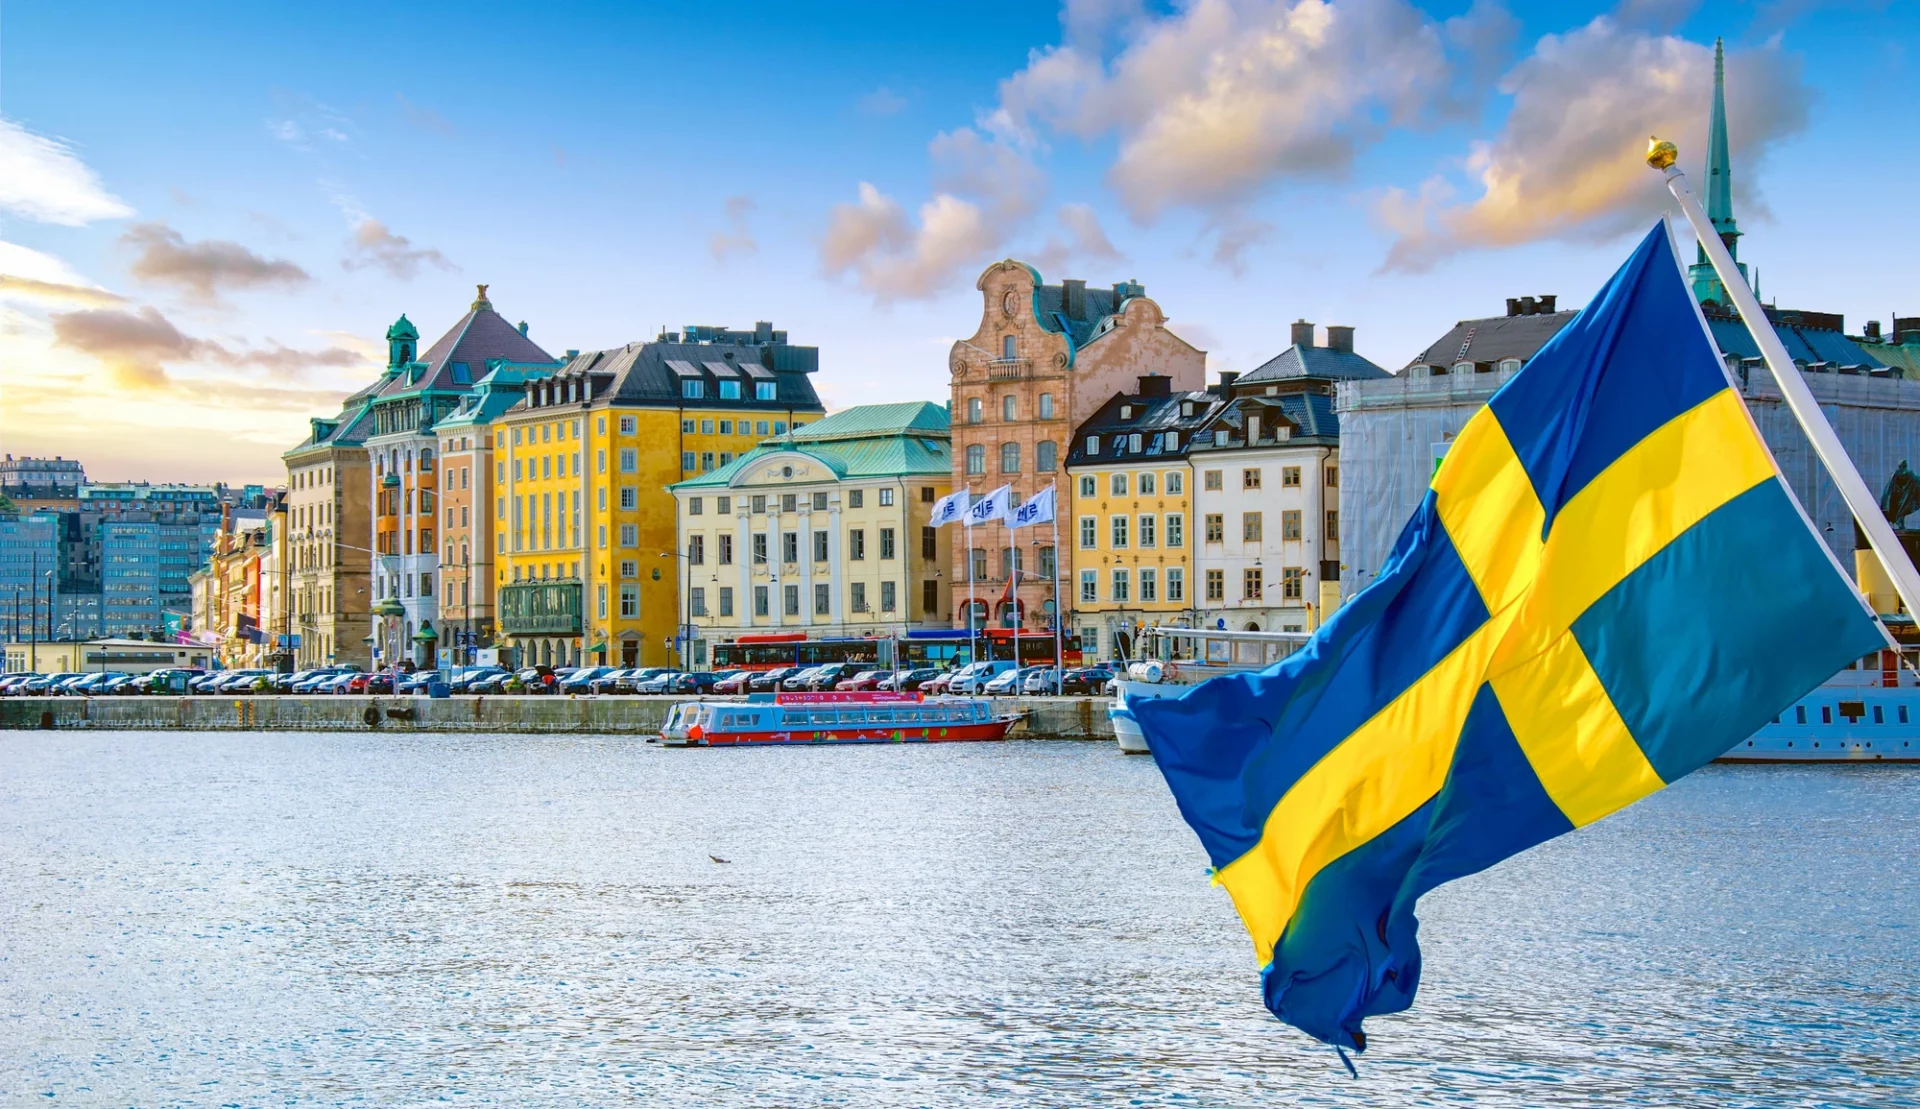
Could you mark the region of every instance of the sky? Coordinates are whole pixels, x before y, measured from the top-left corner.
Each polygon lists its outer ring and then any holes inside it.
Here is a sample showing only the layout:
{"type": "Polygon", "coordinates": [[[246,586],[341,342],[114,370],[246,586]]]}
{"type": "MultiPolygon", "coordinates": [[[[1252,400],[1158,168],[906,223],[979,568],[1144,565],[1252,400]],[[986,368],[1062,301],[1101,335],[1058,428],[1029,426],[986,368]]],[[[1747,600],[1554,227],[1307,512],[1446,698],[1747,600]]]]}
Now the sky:
{"type": "Polygon", "coordinates": [[[1740,247],[1768,300],[1865,319],[1920,312],[1903,236],[1919,157],[1901,121],[1915,116],[1920,5],[1884,0],[1622,0],[1618,4],[1381,0],[1069,0],[1063,5],[700,3],[125,4],[16,0],[0,8],[0,451],[81,458],[96,480],[278,482],[281,455],[384,363],[384,330],[404,311],[430,343],[465,313],[476,285],[550,353],[614,346],[694,323],[744,327],[764,318],[822,353],[816,387],[829,406],[947,397],[947,348],[978,325],[978,274],[1005,256],[1096,285],[1137,279],[1215,371],[1251,369],[1285,348],[1291,320],[1355,326],[1358,352],[1397,370],[1460,319],[1502,313],[1506,297],[1544,293],[1581,305],[1669,203],[1658,176],[1640,162],[1648,133],[1676,139],[1689,173],[1702,170],[1715,37],[1724,36],[1740,247]]]}

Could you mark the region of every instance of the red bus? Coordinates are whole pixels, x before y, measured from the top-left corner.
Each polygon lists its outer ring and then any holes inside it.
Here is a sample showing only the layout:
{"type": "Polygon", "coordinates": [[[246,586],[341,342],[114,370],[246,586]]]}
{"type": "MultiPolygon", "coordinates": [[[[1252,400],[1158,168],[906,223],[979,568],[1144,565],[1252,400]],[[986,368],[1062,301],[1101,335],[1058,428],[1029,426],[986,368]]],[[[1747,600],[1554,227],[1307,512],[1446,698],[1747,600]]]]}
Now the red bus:
{"type": "MultiPolygon", "coordinates": [[[[971,660],[972,646],[977,642],[982,659],[1011,659],[1017,657],[1021,665],[1042,665],[1054,662],[1054,638],[1050,633],[1024,632],[1017,636],[1011,628],[980,629],[972,641],[965,629],[929,629],[910,632],[906,638],[840,638],[810,639],[803,633],[758,633],[743,635],[733,642],[713,645],[711,666],[714,671],[742,669],[761,671],[788,666],[809,666],[841,662],[870,663],[876,666],[910,667],[963,665],[971,660]]],[[[1062,637],[1062,667],[1082,665],[1082,649],[1078,636],[1069,634],[1062,637]]]]}

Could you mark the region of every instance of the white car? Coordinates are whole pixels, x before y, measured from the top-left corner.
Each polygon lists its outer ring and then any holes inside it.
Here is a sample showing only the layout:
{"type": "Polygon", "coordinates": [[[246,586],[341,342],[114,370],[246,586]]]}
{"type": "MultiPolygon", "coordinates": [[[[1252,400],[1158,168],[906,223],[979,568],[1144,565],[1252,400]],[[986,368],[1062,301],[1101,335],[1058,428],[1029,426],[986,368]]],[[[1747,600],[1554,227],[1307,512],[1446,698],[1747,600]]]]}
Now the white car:
{"type": "Polygon", "coordinates": [[[948,691],[954,694],[981,694],[987,682],[1000,675],[1018,668],[1014,660],[996,660],[972,663],[958,671],[950,681],[948,691]]]}

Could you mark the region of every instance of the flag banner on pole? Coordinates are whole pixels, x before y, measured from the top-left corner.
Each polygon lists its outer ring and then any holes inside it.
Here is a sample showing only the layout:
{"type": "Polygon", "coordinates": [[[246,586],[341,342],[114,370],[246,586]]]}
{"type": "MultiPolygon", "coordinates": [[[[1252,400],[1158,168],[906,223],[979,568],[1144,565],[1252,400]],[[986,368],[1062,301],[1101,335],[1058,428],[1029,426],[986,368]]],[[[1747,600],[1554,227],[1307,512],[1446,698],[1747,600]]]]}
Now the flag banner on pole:
{"type": "Polygon", "coordinates": [[[1823,680],[1890,640],[1800,511],[1734,388],[1688,290],[1663,224],[1652,231],[1603,290],[1463,427],[1374,584],[1337,611],[1302,649],[1263,672],[1215,678],[1179,698],[1129,704],[1185,818],[1198,835],[1254,942],[1266,1005],[1278,1018],[1337,1048],[1364,1050],[1363,1018],[1407,1009],[1422,977],[1415,908],[1421,894],[1610,814],[1722,755],[1823,680]]]}
{"type": "Polygon", "coordinates": [[[1014,510],[1008,524],[1009,528],[1018,528],[1051,521],[1055,518],[1055,488],[1051,485],[1014,510]]]}
{"type": "Polygon", "coordinates": [[[973,502],[967,510],[965,521],[968,526],[978,526],[996,520],[1003,520],[1007,517],[1012,496],[1011,485],[1004,485],[973,502]]]}
{"type": "Polygon", "coordinates": [[[967,511],[970,503],[970,493],[966,490],[959,490],[937,500],[931,509],[929,526],[938,527],[951,523],[959,522],[967,511]]]}

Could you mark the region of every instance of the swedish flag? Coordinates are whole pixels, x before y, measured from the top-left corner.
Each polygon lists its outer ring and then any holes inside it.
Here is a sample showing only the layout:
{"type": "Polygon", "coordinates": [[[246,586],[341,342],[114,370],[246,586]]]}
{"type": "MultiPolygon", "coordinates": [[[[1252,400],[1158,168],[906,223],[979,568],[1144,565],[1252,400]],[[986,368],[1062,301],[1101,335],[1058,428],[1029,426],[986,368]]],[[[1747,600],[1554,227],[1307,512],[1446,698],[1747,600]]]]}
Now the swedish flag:
{"type": "Polygon", "coordinates": [[[1885,633],[1801,514],[1729,379],[1677,266],[1664,226],[1656,226],[1599,296],[1465,425],[1374,585],[1357,595],[1299,652],[1261,673],[1217,678],[1182,697],[1130,705],[1184,816],[1198,834],[1255,943],[1267,1007],[1282,1020],[1336,1047],[1364,1049],[1362,1018],[1408,1008],[1422,973],[1414,908],[1422,893],[1612,813],[1712,760],[1850,661],[1886,645],[1885,633]]]}

